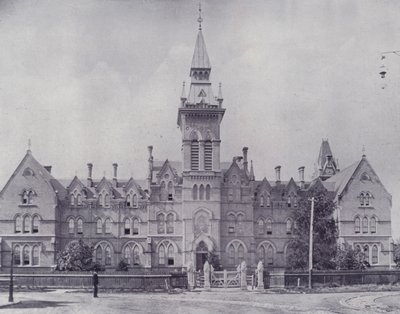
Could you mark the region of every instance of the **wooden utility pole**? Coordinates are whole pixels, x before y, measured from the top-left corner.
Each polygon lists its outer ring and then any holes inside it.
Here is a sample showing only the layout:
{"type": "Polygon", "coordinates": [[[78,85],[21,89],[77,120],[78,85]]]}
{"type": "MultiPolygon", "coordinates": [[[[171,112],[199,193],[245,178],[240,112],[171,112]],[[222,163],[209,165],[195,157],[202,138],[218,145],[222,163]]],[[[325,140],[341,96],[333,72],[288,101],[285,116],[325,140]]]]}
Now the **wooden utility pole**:
{"type": "Polygon", "coordinates": [[[311,290],[312,286],[312,278],[313,258],[313,231],[314,211],[314,197],[312,197],[311,200],[311,209],[310,226],[309,245],[309,281],[308,286],[311,290]]]}
{"type": "Polygon", "coordinates": [[[13,273],[14,255],[14,249],[12,248],[11,256],[10,273],[9,290],[9,295],[8,302],[14,302],[13,293],[13,273]]]}

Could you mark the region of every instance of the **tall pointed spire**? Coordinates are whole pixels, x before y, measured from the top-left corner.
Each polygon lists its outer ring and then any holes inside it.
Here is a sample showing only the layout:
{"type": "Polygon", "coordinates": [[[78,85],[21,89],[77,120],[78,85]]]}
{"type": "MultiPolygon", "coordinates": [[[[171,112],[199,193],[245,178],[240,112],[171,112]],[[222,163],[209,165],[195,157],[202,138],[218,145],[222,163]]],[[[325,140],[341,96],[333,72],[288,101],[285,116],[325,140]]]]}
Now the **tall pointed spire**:
{"type": "Polygon", "coordinates": [[[200,80],[204,79],[208,80],[210,69],[211,71],[211,66],[205,44],[202,32],[202,25],[203,19],[201,15],[202,10],[201,9],[201,5],[199,2],[199,16],[197,20],[199,24],[199,29],[198,33],[194,52],[192,60],[190,76],[193,77],[195,73],[196,79],[200,79],[200,80]],[[199,75],[200,72],[195,70],[208,70],[207,73],[202,72],[202,75],[199,75]]]}

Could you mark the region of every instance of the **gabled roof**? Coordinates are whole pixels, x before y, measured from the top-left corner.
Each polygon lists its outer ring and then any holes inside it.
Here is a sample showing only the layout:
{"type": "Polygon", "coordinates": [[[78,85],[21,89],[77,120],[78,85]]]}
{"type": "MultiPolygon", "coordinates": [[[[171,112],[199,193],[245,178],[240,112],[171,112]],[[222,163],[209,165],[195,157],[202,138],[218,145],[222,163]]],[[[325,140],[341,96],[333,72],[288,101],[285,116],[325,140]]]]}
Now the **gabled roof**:
{"type": "Polygon", "coordinates": [[[101,181],[98,184],[96,188],[96,191],[99,192],[105,187],[111,191],[113,190],[113,187],[111,182],[105,177],[103,177],[101,181]]]}
{"type": "Polygon", "coordinates": [[[196,41],[195,48],[192,60],[191,68],[210,69],[211,69],[211,65],[206,48],[206,47],[202,32],[203,31],[199,30],[196,41]]]}
{"type": "Polygon", "coordinates": [[[72,191],[75,186],[79,186],[81,188],[85,187],[85,186],[76,175],[75,176],[71,182],[68,186],[69,191],[72,192],[72,191]]]}
{"type": "Polygon", "coordinates": [[[126,193],[125,194],[132,188],[136,189],[142,197],[144,194],[144,193],[142,189],[132,177],[131,177],[127,183],[124,189],[122,190],[126,193]]]}
{"type": "Polygon", "coordinates": [[[171,165],[168,160],[169,159],[166,159],[163,165],[159,171],[157,175],[157,177],[159,177],[163,174],[169,170],[174,176],[178,176],[177,172],[171,165]]]}
{"type": "Polygon", "coordinates": [[[292,191],[296,192],[297,194],[298,187],[293,178],[292,176],[291,179],[290,179],[288,184],[286,186],[286,192],[288,193],[292,191]]]}
{"type": "Polygon", "coordinates": [[[258,185],[256,189],[259,193],[260,192],[263,190],[268,190],[266,191],[270,192],[272,188],[266,177],[263,178],[263,179],[258,185]]]}
{"type": "Polygon", "coordinates": [[[44,180],[48,182],[52,189],[59,199],[63,199],[67,196],[67,192],[63,185],[50,174],[33,156],[30,150],[28,150],[24,157],[15,170],[3,188],[0,192],[0,198],[3,194],[3,193],[12,181],[12,180],[21,169],[28,160],[33,164],[37,171],[37,175],[40,175],[44,180]]]}

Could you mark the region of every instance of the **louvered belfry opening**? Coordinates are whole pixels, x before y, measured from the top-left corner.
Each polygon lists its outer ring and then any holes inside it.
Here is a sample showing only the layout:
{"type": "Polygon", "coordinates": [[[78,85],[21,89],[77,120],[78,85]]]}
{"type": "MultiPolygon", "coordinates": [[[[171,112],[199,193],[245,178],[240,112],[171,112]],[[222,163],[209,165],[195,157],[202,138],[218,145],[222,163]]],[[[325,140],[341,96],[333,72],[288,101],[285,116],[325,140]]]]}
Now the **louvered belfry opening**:
{"type": "Polygon", "coordinates": [[[191,170],[199,170],[199,143],[197,140],[193,140],[191,144],[191,170]]]}
{"type": "Polygon", "coordinates": [[[204,145],[204,170],[208,170],[211,171],[212,169],[212,142],[210,141],[206,141],[204,145]]]}

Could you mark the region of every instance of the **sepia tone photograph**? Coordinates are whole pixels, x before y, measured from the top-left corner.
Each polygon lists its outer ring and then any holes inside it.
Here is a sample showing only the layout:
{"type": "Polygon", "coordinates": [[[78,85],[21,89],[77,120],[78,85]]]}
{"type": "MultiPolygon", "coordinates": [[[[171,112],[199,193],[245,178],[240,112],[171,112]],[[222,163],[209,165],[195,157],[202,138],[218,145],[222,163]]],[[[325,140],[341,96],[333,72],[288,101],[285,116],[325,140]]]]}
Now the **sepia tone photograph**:
{"type": "Polygon", "coordinates": [[[400,2],[385,0],[221,0],[0,0],[0,138],[2,145],[0,161],[0,312],[5,313],[147,313],[400,313],[400,83],[400,2]]]}

